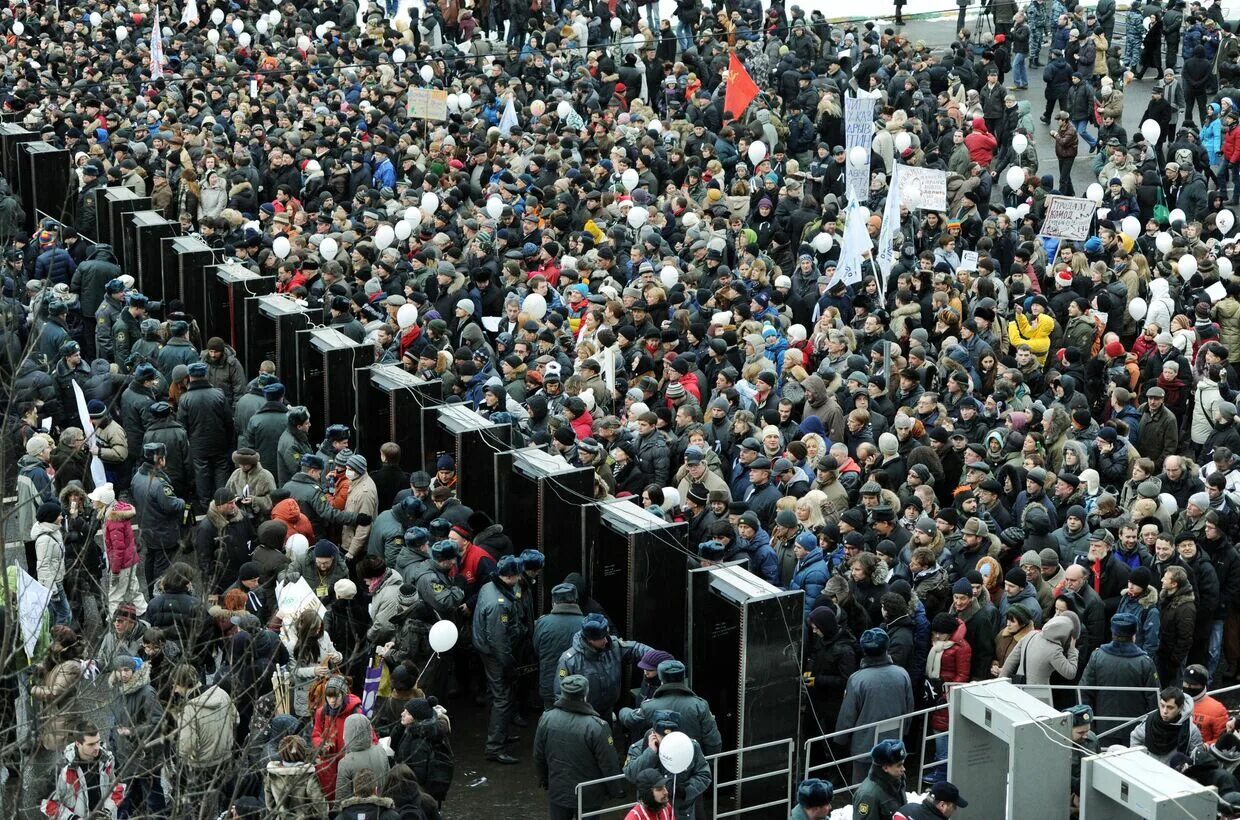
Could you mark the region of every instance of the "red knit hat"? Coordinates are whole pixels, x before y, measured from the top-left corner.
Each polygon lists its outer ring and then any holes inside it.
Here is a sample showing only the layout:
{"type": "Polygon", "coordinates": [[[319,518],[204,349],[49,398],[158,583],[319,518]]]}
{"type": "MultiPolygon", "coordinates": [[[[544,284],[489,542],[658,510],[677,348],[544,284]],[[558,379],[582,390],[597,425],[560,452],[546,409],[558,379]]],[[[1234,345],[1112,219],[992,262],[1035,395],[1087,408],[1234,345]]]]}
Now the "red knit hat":
{"type": "Polygon", "coordinates": [[[1107,356],[1113,359],[1123,357],[1126,352],[1122,344],[1118,341],[1112,341],[1106,345],[1104,349],[1107,356]]]}

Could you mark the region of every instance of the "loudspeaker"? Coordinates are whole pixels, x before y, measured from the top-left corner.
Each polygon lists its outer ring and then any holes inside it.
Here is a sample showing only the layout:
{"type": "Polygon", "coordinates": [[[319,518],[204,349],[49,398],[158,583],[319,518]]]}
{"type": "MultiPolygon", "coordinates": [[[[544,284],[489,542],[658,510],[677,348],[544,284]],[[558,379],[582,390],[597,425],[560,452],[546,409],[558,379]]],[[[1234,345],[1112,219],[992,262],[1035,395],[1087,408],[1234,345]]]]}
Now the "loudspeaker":
{"type": "MultiPolygon", "coordinates": [[[[18,151],[21,143],[39,140],[39,133],[30,131],[18,123],[0,122],[0,169],[5,177],[12,184],[16,184],[18,179],[18,151]]],[[[24,200],[25,192],[21,192],[24,200]]]]}
{"type": "Polygon", "coordinates": [[[97,189],[97,231],[96,242],[112,244],[119,265],[123,271],[128,271],[133,262],[125,256],[123,232],[123,215],[141,210],[151,210],[151,200],[147,197],[140,197],[128,188],[120,186],[97,189]]]}
{"type": "MultiPolygon", "coordinates": [[[[493,496],[492,456],[495,451],[510,449],[511,425],[497,425],[481,417],[465,404],[441,406],[438,413],[438,426],[446,432],[449,445],[446,450],[454,456],[458,479],[456,494],[463,503],[472,508],[487,509],[493,496]]],[[[433,474],[434,459],[430,459],[429,465],[433,474]]]]}
{"type": "Polygon", "coordinates": [[[26,213],[26,229],[29,234],[43,215],[62,221],[67,209],[66,203],[70,169],[70,151],[40,140],[18,142],[17,188],[14,192],[19,194],[26,213]]]}
{"type": "Polygon", "coordinates": [[[205,307],[206,297],[206,268],[216,263],[215,252],[199,236],[183,236],[165,240],[165,258],[172,262],[171,270],[166,272],[165,281],[167,285],[169,273],[175,283],[175,291],[184,304],[184,312],[201,323],[205,307]]]}
{"type": "MultiPolygon", "coordinates": [[[[314,311],[281,294],[272,294],[255,298],[256,313],[252,327],[255,335],[247,340],[250,352],[257,357],[256,361],[271,360],[276,364],[277,373],[286,390],[286,401],[291,405],[300,404],[301,378],[298,368],[298,342],[297,333],[311,328],[314,311]]],[[[249,372],[256,373],[258,369],[256,364],[249,372]]]]}
{"type": "Polygon", "coordinates": [[[654,515],[629,499],[617,499],[585,507],[585,574],[591,595],[609,614],[623,636],[669,651],[678,658],[685,658],[685,619],[688,567],[686,555],[687,524],[672,522],[654,515]]]}
{"type": "Polygon", "coordinates": [[[518,550],[535,547],[545,555],[544,576],[549,582],[538,585],[537,615],[550,610],[550,589],[568,574],[584,570],[584,510],[593,498],[593,468],[573,467],[560,456],[550,454],[536,448],[513,450],[511,468],[504,476],[505,492],[492,494],[497,507],[493,520],[500,522],[518,550]]]}
{"type": "MultiPolygon", "coordinates": [[[[275,278],[258,274],[233,261],[227,261],[210,267],[205,270],[206,298],[199,324],[206,336],[221,336],[236,352],[239,357],[243,357],[244,303],[247,297],[265,295],[274,292],[275,278]]],[[[256,368],[246,372],[257,373],[256,368]]]]}
{"type": "Polygon", "coordinates": [[[329,327],[322,327],[298,333],[299,343],[298,372],[301,378],[301,403],[310,409],[311,421],[310,441],[321,441],[327,425],[335,423],[347,424],[353,431],[371,424],[373,420],[366,418],[363,425],[356,403],[360,385],[357,376],[358,371],[373,364],[375,350],[373,344],[356,342],[339,331],[329,327]]]}
{"type": "Polygon", "coordinates": [[[162,213],[152,210],[140,210],[122,214],[121,221],[122,248],[114,248],[115,254],[128,260],[127,272],[135,278],[135,288],[152,300],[162,300],[166,298],[168,287],[165,282],[165,261],[162,254],[161,240],[179,234],[179,226],[163,217],[162,213]]]}
{"type": "Polygon", "coordinates": [[[359,418],[366,421],[357,427],[359,451],[372,463],[378,463],[380,447],[387,442],[393,442],[401,446],[402,466],[412,471],[427,469],[422,461],[423,408],[440,406],[442,394],[442,380],[426,381],[394,364],[378,364],[358,373],[357,413],[359,418]]]}

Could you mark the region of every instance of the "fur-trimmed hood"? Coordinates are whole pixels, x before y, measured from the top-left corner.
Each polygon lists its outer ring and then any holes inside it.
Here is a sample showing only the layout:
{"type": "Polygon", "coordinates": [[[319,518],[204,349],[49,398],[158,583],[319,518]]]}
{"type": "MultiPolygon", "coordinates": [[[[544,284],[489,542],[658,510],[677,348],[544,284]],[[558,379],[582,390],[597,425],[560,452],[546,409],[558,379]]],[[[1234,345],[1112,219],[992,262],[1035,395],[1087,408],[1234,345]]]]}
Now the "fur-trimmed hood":
{"type": "Polygon", "coordinates": [[[106,517],[108,521],[127,521],[133,519],[136,514],[136,509],[127,502],[118,500],[114,505],[107,510],[106,517]]]}

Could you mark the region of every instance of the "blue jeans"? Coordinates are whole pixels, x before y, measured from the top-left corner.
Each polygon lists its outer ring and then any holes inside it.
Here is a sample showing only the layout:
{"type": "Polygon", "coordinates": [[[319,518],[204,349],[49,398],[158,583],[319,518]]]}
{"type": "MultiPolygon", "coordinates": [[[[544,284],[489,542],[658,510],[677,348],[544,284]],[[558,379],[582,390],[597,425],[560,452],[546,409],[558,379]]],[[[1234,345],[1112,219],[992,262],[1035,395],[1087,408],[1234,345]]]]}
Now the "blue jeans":
{"type": "Polygon", "coordinates": [[[1212,680],[1219,664],[1221,658],[1221,654],[1224,632],[1224,620],[1214,620],[1211,625],[1208,648],[1208,671],[1212,680]]]}
{"type": "Polygon", "coordinates": [[[1093,149],[1097,144],[1097,139],[1088,133],[1088,120],[1078,120],[1073,123],[1078,135],[1093,149]]]}
{"type": "MultiPolygon", "coordinates": [[[[945,761],[948,755],[949,741],[949,736],[946,734],[935,739],[935,747],[934,762],[945,761]]],[[[927,783],[937,783],[945,781],[947,776],[947,767],[944,765],[926,769],[924,780],[927,783]]]]}
{"type": "Polygon", "coordinates": [[[693,46],[693,32],[691,28],[679,20],[676,25],[676,31],[679,48],[682,52],[687,51],[693,46]]]}
{"type": "Polygon", "coordinates": [[[1018,53],[1013,56],[1012,68],[1013,72],[1013,81],[1016,86],[1024,87],[1028,86],[1027,61],[1027,54],[1018,53]]]}
{"type": "Polygon", "coordinates": [[[65,593],[63,584],[57,584],[53,590],[49,603],[49,607],[53,617],[53,625],[71,625],[72,621],[72,614],[67,595],[65,593]]]}

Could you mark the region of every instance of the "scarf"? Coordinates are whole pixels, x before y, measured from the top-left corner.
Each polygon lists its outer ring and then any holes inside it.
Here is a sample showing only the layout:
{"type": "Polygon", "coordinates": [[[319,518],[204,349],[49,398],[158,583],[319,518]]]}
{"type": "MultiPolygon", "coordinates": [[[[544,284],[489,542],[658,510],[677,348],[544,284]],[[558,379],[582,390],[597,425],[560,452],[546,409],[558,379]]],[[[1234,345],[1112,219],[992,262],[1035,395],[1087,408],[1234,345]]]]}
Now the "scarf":
{"type": "Polygon", "coordinates": [[[945,652],[954,646],[954,642],[950,640],[934,642],[931,646],[928,653],[926,665],[927,678],[931,680],[941,680],[940,676],[942,656],[945,652]]]}
{"type": "Polygon", "coordinates": [[[1177,750],[1186,751],[1189,732],[1190,720],[1181,720],[1176,723],[1169,723],[1163,720],[1158,712],[1154,712],[1146,719],[1145,747],[1155,756],[1167,755],[1177,750]]]}
{"type": "Polygon", "coordinates": [[[1101,595],[1101,586],[1102,564],[1101,560],[1092,561],[1091,570],[1093,577],[1093,587],[1095,592],[1101,595]]]}

